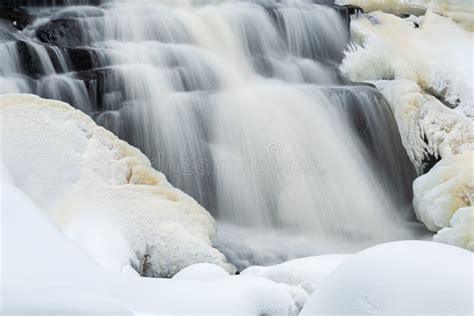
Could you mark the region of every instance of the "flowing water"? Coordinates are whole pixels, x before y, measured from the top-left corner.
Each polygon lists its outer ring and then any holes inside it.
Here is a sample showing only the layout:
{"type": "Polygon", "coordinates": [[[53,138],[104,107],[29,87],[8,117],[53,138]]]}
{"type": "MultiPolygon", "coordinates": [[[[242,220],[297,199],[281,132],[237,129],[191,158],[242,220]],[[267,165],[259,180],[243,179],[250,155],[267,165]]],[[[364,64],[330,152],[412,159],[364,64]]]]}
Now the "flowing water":
{"type": "Polygon", "coordinates": [[[37,18],[22,31],[0,21],[0,93],[27,92],[65,101],[91,115],[95,121],[142,150],[157,168],[166,174],[171,183],[191,195],[209,210],[218,221],[219,234],[215,244],[240,268],[253,264],[269,264],[293,257],[320,253],[352,251],[384,241],[411,238],[415,235],[411,205],[411,183],[414,176],[412,167],[404,152],[390,107],[380,94],[369,85],[351,83],[342,77],[337,69],[349,40],[347,23],[331,5],[320,5],[307,1],[188,1],[115,1],[96,6],[58,6],[26,7],[37,18]]]}

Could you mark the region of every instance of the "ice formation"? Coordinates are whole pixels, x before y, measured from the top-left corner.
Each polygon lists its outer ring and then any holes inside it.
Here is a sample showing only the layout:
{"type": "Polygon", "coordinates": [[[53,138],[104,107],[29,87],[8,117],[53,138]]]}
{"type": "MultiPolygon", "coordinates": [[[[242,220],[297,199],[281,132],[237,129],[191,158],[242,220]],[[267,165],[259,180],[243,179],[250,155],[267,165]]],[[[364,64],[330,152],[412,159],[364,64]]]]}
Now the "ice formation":
{"type": "Polygon", "coordinates": [[[233,266],[227,263],[224,256],[212,247],[211,238],[215,232],[214,221],[208,212],[190,197],[169,184],[164,176],[152,168],[148,159],[137,149],[120,140],[111,133],[98,126],[86,115],[62,102],[47,100],[31,95],[5,95],[0,97],[2,144],[2,158],[17,186],[54,219],[57,225],[99,263],[108,268],[119,271],[130,262],[143,276],[171,276],[186,266],[200,262],[215,263],[230,272],[234,271],[233,266]]]}
{"type": "Polygon", "coordinates": [[[404,19],[380,12],[371,13],[377,23],[373,23],[365,17],[356,18],[352,25],[352,38],[356,44],[348,50],[340,70],[353,80],[373,82],[390,103],[398,125],[404,146],[419,174],[430,171],[414,182],[414,205],[417,216],[431,231],[440,232],[433,239],[473,250],[472,202],[474,189],[472,167],[474,144],[474,97],[472,52],[474,48],[473,34],[463,29],[449,19],[428,11],[426,16],[415,19],[422,25],[416,27],[414,18],[404,19]],[[432,164],[440,160],[432,169],[432,164]],[[457,216],[458,209],[463,211],[457,216]]]}
{"type": "Polygon", "coordinates": [[[351,257],[343,263],[317,287],[303,309],[301,315],[363,315],[368,314],[391,315],[472,315],[474,311],[473,306],[473,275],[472,264],[474,255],[469,251],[448,245],[423,241],[402,241],[384,244],[367,249],[351,257]]]}
{"type": "Polygon", "coordinates": [[[468,30],[473,31],[474,29],[474,8],[471,0],[336,0],[337,3],[342,4],[353,4],[361,7],[366,11],[370,11],[381,10],[388,13],[392,13],[400,15],[407,14],[424,15],[427,9],[438,14],[446,16],[459,23],[468,30]]]}
{"type": "Polygon", "coordinates": [[[434,97],[425,93],[414,81],[403,79],[405,80],[381,81],[374,82],[391,105],[399,128],[403,144],[410,158],[417,169],[422,172],[424,162],[428,156],[432,156],[438,159],[462,153],[474,149],[474,126],[471,119],[447,107],[434,97]]]}
{"type": "Polygon", "coordinates": [[[355,42],[354,46],[348,51],[341,67],[342,72],[355,81],[370,80],[381,80],[406,79],[416,82],[424,91],[435,96],[451,107],[455,107],[457,112],[474,117],[474,98],[472,53],[474,49],[474,34],[463,29],[449,18],[429,12],[423,17],[420,27],[416,28],[410,20],[402,19],[396,16],[379,12],[370,13],[379,22],[375,25],[368,19],[362,16],[353,21],[351,25],[352,38],[355,42]]]}

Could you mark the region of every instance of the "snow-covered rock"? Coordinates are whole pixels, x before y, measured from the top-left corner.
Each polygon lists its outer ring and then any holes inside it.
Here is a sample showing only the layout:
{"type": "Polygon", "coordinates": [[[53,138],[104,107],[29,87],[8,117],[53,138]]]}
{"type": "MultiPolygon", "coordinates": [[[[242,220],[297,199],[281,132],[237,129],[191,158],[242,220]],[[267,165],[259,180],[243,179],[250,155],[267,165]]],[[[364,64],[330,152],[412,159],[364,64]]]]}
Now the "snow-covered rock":
{"type": "Polygon", "coordinates": [[[463,153],[474,149],[474,125],[471,119],[447,107],[435,98],[425,93],[415,82],[408,80],[394,80],[392,81],[380,81],[374,82],[378,88],[389,102],[393,110],[404,146],[411,160],[420,173],[423,168],[423,162],[427,156],[433,156],[439,159],[463,153]]]}
{"type": "Polygon", "coordinates": [[[421,241],[403,241],[379,245],[363,251],[353,256],[340,265],[336,270],[317,287],[303,309],[301,315],[361,315],[365,314],[388,315],[472,315],[474,311],[473,306],[474,297],[473,280],[473,254],[463,249],[438,243],[421,241]]]}
{"type": "Polygon", "coordinates": [[[92,257],[104,267],[119,271],[130,262],[141,274],[149,276],[171,276],[183,268],[195,263],[204,262],[217,264],[233,274],[234,267],[227,263],[224,256],[212,246],[211,239],[215,232],[214,221],[210,214],[188,195],[172,187],[166,180],[165,176],[152,168],[148,159],[137,149],[120,140],[116,136],[95,124],[88,116],[64,103],[40,98],[32,95],[0,95],[0,113],[2,140],[2,158],[17,186],[54,220],[57,225],[92,257]]]}
{"type": "Polygon", "coordinates": [[[473,219],[474,191],[474,151],[466,151],[465,153],[444,158],[439,162],[426,174],[416,179],[413,185],[414,193],[414,206],[418,219],[424,223],[432,231],[437,232],[442,229],[439,235],[435,235],[434,240],[448,243],[458,245],[470,250],[474,251],[474,224],[473,219]],[[457,212],[461,212],[458,216],[457,212]]]}
{"type": "Polygon", "coordinates": [[[440,242],[463,247],[474,252],[474,207],[459,208],[451,218],[448,226],[441,229],[433,238],[434,241],[440,242]]]}
{"type": "Polygon", "coordinates": [[[431,230],[436,232],[442,230],[434,239],[456,245],[472,250],[472,228],[470,212],[464,211],[451,222],[453,214],[460,208],[471,206],[473,189],[472,170],[472,151],[474,151],[474,101],[474,64],[471,59],[474,48],[474,34],[462,28],[447,17],[443,17],[428,11],[425,17],[402,19],[396,16],[380,12],[371,13],[378,23],[374,23],[362,16],[352,22],[352,38],[355,43],[347,52],[340,70],[354,81],[369,81],[374,83],[391,105],[405,149],[419,174],[426,172],[439,160],[433,169],[414,183],[414,204],[418,219],[424,223],[431,230]],[[414,22],[422,25],[418,28],[414,27],[414,22]]]}
{"type": "Polygon", "coordinates": [[[393,15],[380,12],[371,13],[379,23],[373,25],[370,20],[362,16],[354,20],[351,25],[352,39],[357,42],[347,53],[341,67],[342,72],[354,81],[375,80],[407,79],[415,82],[425,91],[441,99],[462,114],[474,117],[474,88],[472,84],[474,77],[473,70],[472,53],[474,49],[474,34],[463,29],[449,18],[429,12],[424,16],[422,25],[418,28],[414,28],[412,23],[393,15]]]}
{"type": "Polygon", "coordinates": [[[429,10],[438,14],[449,17],[454,21],[461,24],[466,30],[474,31],[474,9],[472,0],[336,0],[336,3],[341,4],[353,4],[361,7],[367,12],[378,10],[399,15],[405,14],[424,15],[428,9],[429,10]]]}
{"type": "Polygon", "coordinates": [[[60,231],[26,194],[16,188],[6,168],[1,168],[0,196],[1,214],[1,249],[0,264],[2,269],[0,299],[0,311],[2,315],[24,314],[44,315],[48,314],[63,315],[80,314],[109,315],[206,314],[247,315],[294,315],[296,311],[295,303],[287,291],[274,282],[260,278],[245,276],[230,276],[219,267],[214,266],[212,273],[207,273],[204,279],[200,274],[205,266],[199,265],[197,270],[191,266],[187,272],[190,280],[145,278],[118,273],[114,271],[101,269],[98,265],[60,231]],[[192,281],[202,278],[200,282],[192,281]]]}

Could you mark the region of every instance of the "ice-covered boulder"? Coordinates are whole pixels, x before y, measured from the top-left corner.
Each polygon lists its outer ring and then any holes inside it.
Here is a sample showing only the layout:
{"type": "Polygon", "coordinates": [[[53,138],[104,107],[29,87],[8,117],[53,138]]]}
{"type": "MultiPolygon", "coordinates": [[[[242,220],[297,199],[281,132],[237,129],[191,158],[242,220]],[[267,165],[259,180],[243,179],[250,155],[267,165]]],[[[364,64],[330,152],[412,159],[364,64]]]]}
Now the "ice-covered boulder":
{"type": "Polygon", "coordinates": [[[193,199],[181,191],[172,187],[163,175],[152,168],[148,159],[137,149],[120,140],[116,136],[95,124],[88,116],[64,103],[40,98],[32,95],[0,95],[0,122],[2,137],[2,158],[17,186],[54,220],[56,224],[91,256],[104,266],[118,271],[131,262],[142,275],[153,276],[171,276],[183,268],[192,264],[202,262],[217,264],[232,273],[233,268],[219,251],[212,247],[211,238],[215,232],[214,221],[210,214],[193,199]]]}
{"type": "Polygon", "coordinates": [[[473,273],[472,266],[474,258],[472,253],[463,249],[439,243],[420,241],[402,241],[379,245],[365,250],[353,256],[343,263],[327,278],[315,290],[303,309],[301,315],[363,315],[367,314],[384,315],[472,315],[474,298],[473,291],[473,273]]]}
{"type": "Polygon", "coordinates": [[[464,153],[444,158],[433,167],[430,172],[416,179],[413,185],[414,193],[414,205],[417,216],[429,229],[435,232],[441,231],[435,236],[434,240],[456,245],[469,249],[474,252],[474,214],[473,210],[474,202],[474,151],[466,151],[464,153]]]}
{"type": "Polygon", "coordinates": [[[425,165],[429,156],[437,160],[460,154],[467,151],[474,150],[474,125],[471,119],[454,110],[448,108],[435,98],[425,93],[414,81],[406,80],[379,81],[375,82],[378,88],[389,102],[393,110],[404,146],[411,160],[420,173],[429,171],[425,165]]]}
{"type": "Polygon", "coordinates": [[[474,207],[459,208],[451,218],[448,225],[440,230],[438,232],[433,238],[434,241],[440,242],[463,247],[474,252],[474,207]]]}
{"type": "Polygon", "coordinates": [[[472,64],[472,52],[474,48],[473,33],[463,29],[449,18],[440,16],[431,12],[420,19],[421,26],[415,29],[412,22],[393,15],[375,11],[372,16],[379,22],[374,24],[368,19],[362,16],[354,20],[351,26],[351,38],[357,43],[347,51],[340,70],[353,81],[407,79],[415,82],[425,91],[435,96],[451,107],[456,107],[457,112],[474,118],[474,94],[472,64]]]}

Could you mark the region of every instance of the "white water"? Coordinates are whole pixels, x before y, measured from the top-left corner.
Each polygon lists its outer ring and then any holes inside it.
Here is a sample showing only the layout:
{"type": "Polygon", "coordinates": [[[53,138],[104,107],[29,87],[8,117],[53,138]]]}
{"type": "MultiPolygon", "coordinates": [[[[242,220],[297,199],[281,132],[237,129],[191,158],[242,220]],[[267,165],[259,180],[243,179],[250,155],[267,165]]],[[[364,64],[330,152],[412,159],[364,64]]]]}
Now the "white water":
{"type": "Polygon", "coordinates": [[[222,237],[215,243],[240,267],[253,263],[267,264],[290,257],[327,252],[351,251],[379,242],[412,237],[413,231],[408,225],[410,214],[410,166],[401,146],[397,130],[387,104],[373,88],[348,85],[335,70],[348,40],[347,31],[337,12],[329,7],[295,1],[278,5],[267,2],[266,7],[248,2],[199,5],[140,1],[135,3],[109,3],[99,8],[103,16],[90,16],[90,7],[37,9],[44,17],[14,37],[25,39],[36,54],[41,70],[34,80],[25,77],[12,40],[5,40],[0,45],[0,59],[7,62],[0,70],[0,92],[33,92],[46,97],[65,100],[93,116],[98,122],[143,150],[159,170],[167,174],[172,183],[190,194],[210,210],[220,223],[222,237]],[[91,89],[73,72],[60,73],[71,61],[56,48],[51,50],[59,61],[55,67],[45,48],[35,42],[35,27],[52,19],[66,17],[71,11],[79,16],[83,32],[92,40],[88,46],[97,49],[105,81],[91,89]]]}

